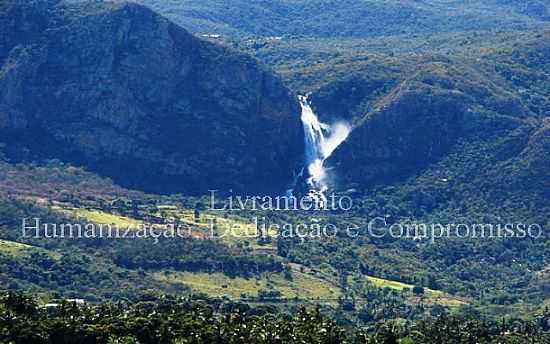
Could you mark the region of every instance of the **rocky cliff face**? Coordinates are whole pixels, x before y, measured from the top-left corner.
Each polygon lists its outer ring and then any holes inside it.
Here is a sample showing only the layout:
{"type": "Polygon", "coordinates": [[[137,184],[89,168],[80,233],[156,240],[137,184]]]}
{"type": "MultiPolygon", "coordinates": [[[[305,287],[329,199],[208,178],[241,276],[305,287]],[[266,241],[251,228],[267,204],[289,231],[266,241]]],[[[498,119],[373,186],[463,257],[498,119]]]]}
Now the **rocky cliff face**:
{"type": "Polygon", "coordinates": [[[280,80],[249,57],[200,40],[146,8],[132,4],[84,4],[62,5],[56,1],[29,3],[21,1],[0,7],[1,34],[0,49],[0,129],[10,157],[17,159],[57,158],[85,165],[98,172],[108,175],[121,184],[150,191],[171,192],[178,191],[204,193],[211,189],[233,189],[245,191],[282,190],[290,178],[291,172],[303,151],[302,127],[299,120],[300,108],[295,98],[280,80]]]}

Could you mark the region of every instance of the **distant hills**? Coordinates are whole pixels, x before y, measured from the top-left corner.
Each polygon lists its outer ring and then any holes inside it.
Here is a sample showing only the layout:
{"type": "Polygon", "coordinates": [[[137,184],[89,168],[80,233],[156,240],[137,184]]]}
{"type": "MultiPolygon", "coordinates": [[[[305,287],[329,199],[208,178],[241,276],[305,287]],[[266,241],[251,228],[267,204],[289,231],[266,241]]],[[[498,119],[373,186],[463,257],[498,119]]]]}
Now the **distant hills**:
{"type": "Polygon", "coordinates": [[[416,34],[495,29],[502,30],[515,30],[547,25],[550,20],[550,3],[545,0],[527,0],[523,1],[495,0],[488,1],[480,0],[467,1],[453,0],[408,0],[404,1],[388,0],[273,0],[235,0],[230,2],[219,0],[138,0],[138,2],[148,6],[194,32],[235,36],[286,36],[293,35],[319,38],[336,37],[366,37],[416,33],[416,34]]]}

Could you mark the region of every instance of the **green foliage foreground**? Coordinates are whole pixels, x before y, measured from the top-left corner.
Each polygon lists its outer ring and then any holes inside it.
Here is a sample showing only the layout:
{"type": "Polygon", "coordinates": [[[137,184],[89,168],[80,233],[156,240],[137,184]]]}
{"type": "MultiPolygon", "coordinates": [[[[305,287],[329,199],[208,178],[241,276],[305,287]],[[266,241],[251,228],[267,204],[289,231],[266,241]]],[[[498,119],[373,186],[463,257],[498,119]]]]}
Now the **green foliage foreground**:
{"type": "Polygon", "coordinates": [[[495,322],[449,316],[443,316],[414,323],[400,322],[389,322],[369,328],[344,327],[322,315],[319,310],[309,311],[302,308],[292,315],[280,313],[269,307],[252,308],[247,305],[223,302],[219,300],[198,300],[166,298],[144,300],[135,304],[120,303],[116,304],[84,305],[63,301],[56,305],[40,306],[32,299],[19,294],[9,293],[0,298],[0,343],[7,343],[242,343],[484,343],[549,343],[550,312],[546,311],[534,320],[528,321],[523,320],[495,322]]]}

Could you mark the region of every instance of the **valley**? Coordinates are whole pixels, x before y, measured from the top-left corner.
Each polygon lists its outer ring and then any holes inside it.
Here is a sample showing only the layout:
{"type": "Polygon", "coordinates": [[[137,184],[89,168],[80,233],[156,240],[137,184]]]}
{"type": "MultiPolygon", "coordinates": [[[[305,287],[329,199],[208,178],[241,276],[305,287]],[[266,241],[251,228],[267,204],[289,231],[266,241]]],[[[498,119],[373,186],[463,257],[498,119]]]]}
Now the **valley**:
{"type": "Polygon", "coordinates": [[[544,0],[440,1],[345,0],[157,1],[14,0],[0,3],[0,336],[0,342],[13,343],[90,343],[479,343],[546,343],[550,332],[550,254],[550,4],[544,0]],[[539,235],[469,235],[476,228],[537,228],[539,235]],[[395,235],[394,230],[408,227],[456,229],[436,237],[395,235]],[[85,321],[67,325],[65,314],[85,321]]]}

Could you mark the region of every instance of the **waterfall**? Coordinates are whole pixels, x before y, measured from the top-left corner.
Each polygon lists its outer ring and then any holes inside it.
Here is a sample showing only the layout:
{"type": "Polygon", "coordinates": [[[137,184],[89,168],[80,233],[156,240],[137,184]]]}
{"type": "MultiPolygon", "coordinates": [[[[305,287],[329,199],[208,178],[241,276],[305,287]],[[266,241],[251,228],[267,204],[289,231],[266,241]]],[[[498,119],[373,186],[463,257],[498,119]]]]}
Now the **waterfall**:
{"type": "Polygon", "coordinates": [[[302,109],[301,120],[303,124],[305,140],[305,167],[309,176],[307,180],[307,184],[309,189],[309,195],[317,201],[320,208],[324,207],[327,203],[325,192],[329,189],[327,172],[324,165],[325,160],[330,157],[333,152],[348,136],[351,129],[349,125],[343,122],[338,122],[331,125],[321,122],[314,113],[310,105],[306,96],[299,96],[300,103],[302,109]]]}

